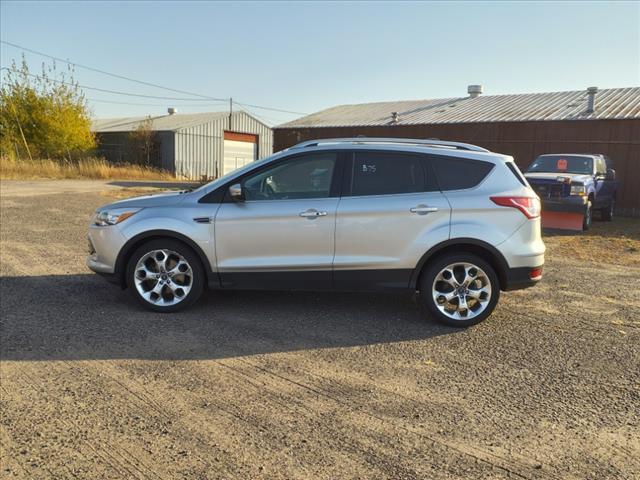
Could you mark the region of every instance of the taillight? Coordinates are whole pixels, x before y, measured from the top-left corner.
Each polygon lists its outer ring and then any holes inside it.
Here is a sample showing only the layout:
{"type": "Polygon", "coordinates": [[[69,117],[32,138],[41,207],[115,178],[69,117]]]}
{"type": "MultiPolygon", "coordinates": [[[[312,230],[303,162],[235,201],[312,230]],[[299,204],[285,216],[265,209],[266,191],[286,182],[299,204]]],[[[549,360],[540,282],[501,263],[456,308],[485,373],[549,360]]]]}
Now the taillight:
{"type": "Polygon", "coordinates": [[[529,275],[530,279],[536,281],[541,279],[542,277],[542,267],[536,267],[531,269],[529,275]]]}
{"type": "Polygon", "coordinates": [[[489,198],[496,204],[502,206],[516,208],[522,212],[529,220],[540,216],[541,207],[539,198],[533,197],[499,196],[501,197],[493,196],[489,198]]]}

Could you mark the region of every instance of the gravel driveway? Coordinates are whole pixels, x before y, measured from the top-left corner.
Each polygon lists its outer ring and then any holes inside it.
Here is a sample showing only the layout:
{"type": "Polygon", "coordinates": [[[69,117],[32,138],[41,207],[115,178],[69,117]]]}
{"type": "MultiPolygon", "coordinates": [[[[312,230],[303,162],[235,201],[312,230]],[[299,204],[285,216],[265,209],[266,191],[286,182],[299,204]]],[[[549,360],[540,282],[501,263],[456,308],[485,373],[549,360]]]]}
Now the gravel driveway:
{"type": "Polygon", "coordinates": [[[72,193],[30,192],[26,183],[13,182],[12,189],[1,188],[1,251],[0,478],[156,479],[382,479],[525,478],[530,479],[639,478],[640,469],[640,220],[617,220],[613,225],[597,223],[591,236],[547,236],[548,256],[543,282],[532,290],[504,294],[493,316],[478,327],[459,331],[424,320],[410,296],[271,292],[213,292],[186,313],[161,315],[140,310],[125,292],[87,271],[84,265],[87,219],[94,208],[121,194],[99,183],[72,193]]]}

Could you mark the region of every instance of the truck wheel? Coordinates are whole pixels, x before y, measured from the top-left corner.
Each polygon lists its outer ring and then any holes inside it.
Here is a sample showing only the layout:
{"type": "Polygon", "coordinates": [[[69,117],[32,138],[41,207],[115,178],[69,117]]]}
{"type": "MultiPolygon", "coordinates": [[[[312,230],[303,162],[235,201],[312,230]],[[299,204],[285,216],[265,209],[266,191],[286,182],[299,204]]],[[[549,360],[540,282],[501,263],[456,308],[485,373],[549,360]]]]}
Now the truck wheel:
{"type": "Polygon", "coordinates": [[[592,217],[593,211],[592,202],[593,201],[589,200],[586,207],[583,219],[583,231],[586,231],[590,229],[592,222],[592,217]]]}
{"type": "Polygon", "coordinates": [[[601,217],[603,221],[612,221],[613,219],[615,207],[615,199],[612,199],[610,204],[606,207],[601,210],[601,217]]]}

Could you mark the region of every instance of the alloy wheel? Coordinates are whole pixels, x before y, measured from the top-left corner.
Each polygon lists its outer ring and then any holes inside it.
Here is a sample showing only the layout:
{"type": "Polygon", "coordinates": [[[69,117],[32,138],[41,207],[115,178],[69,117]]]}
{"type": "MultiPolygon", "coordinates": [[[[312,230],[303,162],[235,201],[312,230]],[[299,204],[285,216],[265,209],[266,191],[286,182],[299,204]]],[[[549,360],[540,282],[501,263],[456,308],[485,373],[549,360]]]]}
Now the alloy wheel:
{"type": "Polygon", "coordinates": [[[481,314],[490,303],[492,294],[492,286],[489,277],[480,267],[468,262],[459,262],[448,265],[437,274],[432,285],[432,296],[436,306],[443,314],[453,320],[469,320],[481,314]]]}
{"type": "Polygon", "coordinates": [[[152,305],[165,306],[175,305],[183,301],[188,295],[193,285],[193,271],[187,260],[180,254],[174,251],[165,249],[151,251],[143,255],[137,263],[134,272],[135,287],[142,298],[152,305]]]}

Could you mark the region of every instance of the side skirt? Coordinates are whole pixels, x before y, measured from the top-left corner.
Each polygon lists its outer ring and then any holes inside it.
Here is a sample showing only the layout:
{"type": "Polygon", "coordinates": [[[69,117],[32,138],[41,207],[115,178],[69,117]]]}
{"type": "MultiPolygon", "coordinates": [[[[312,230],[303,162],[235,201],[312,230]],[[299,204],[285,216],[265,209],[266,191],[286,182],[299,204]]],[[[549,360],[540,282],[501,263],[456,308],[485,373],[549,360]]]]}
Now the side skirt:
{"type": "MultiPolygon", "coordinates": [[[[258,272],[219,272],[222,289],[237,290],[268,290],[337,291],[400,291],[409,289],[412,269],[381,269],[379,270],[349,270],[327,271],[294,271],[258,272]]],[[[210,288],[216,286],[209,284],[210,288]]]]}
{"type": "Polygon", "coordinates": [[[333,272],[333,280],[335,290],[342,291],[389,291],[408,290],[410,286],[410,280],[413,270],[411,269],[380,269],[376,270],[337,270],[333,272]]]}

